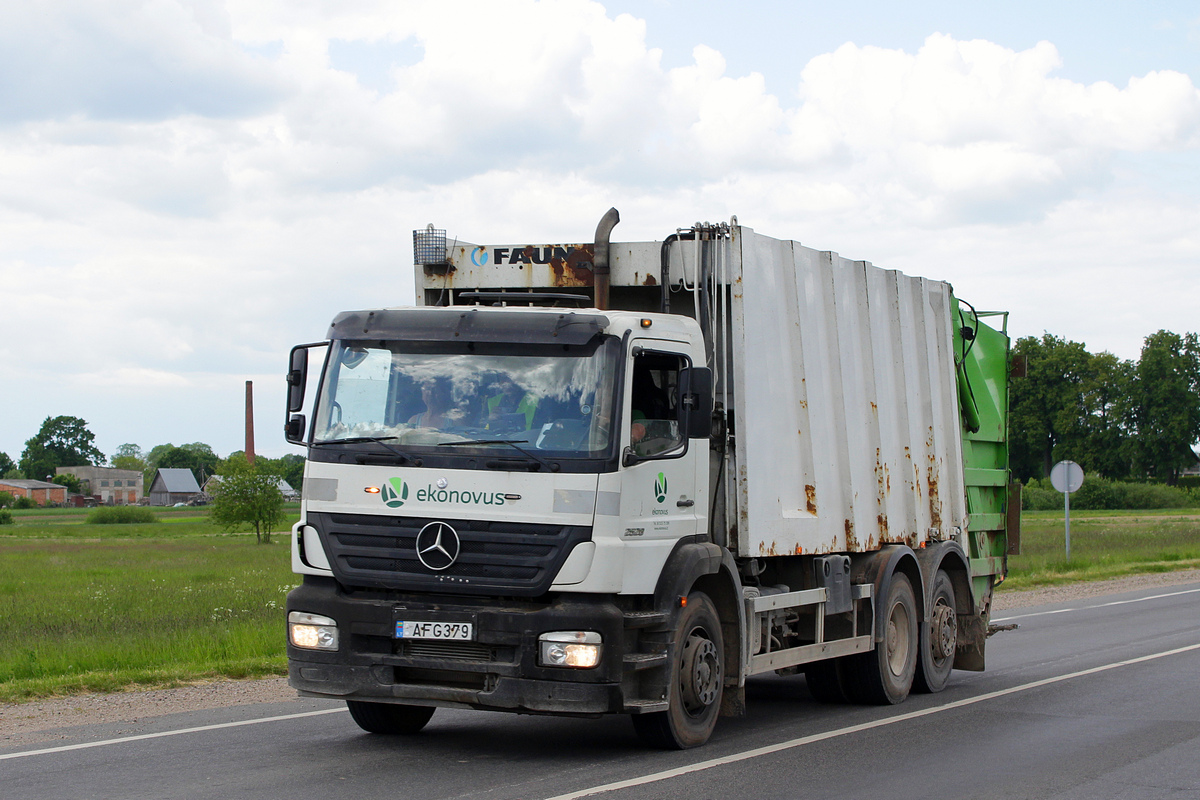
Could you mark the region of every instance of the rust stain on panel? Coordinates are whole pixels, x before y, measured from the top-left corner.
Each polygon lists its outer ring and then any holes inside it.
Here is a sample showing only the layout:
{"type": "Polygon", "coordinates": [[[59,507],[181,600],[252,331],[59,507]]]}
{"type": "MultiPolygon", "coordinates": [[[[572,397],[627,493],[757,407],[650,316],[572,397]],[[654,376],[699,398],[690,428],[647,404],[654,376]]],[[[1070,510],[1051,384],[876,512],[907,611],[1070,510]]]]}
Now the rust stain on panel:
{"type": "Polygon", "coordinates": [[[855,534],[853,522],[849,519],[844,519],[844,527],[846,539],[847,551],[859,552],[859,544],[855,534]]]}
{"type": "Polygon", "coordinates": [[[647,286],[657,286],[657,281],[652,274],[647,273],[645,280],[642,283],[642,285],[647,286]]]}
{"type": "Polygon", "coordinates": [[[806,484],[805,486],[806,504],[806,509],[810,514],[817,515],[816,493],[815,486],[806,484]]]}
{"type": "Polygon", "coordinates": [[[931,526],[938,529],[941,529],[941,506],[940,499],[938,495],[938,476],[934,465],[932,463],[928,470],[928,493],[931,521],[931,526]]]}
{"type": "MultiPolygon", "coordinates": [[[[592,245],[581,245],[569,249],[558,247],[553,249],[548,264],[553,274],[553,285],[561,287],[582,287],[594,285],[594,274],[591,268],[594,249],[592,245]]],[[[532,256],[534,248],[526,248],[524,255],[532,256]]]]}

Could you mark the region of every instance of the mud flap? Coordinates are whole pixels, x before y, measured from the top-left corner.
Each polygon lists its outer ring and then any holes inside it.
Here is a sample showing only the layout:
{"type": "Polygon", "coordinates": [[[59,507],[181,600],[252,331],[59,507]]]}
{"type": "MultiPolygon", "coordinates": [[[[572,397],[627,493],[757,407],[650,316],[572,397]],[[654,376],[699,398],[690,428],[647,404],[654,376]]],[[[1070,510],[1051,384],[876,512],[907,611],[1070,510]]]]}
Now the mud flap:
{"type": "Polygon", "coordinates": [[[722,696],[719,717],[738,717],[745,716],[746,710],[745,687],[733,685],[726,681],[722,696]]]}
{"type": "Polygon", "coordinates": [[[988,620],[991,610],[985,609],[984,613],[977,615],[957,615],[957,644],[953,668],[968,671],[983,671],[985,667],[985,645],[988,634],[988,620]]]}

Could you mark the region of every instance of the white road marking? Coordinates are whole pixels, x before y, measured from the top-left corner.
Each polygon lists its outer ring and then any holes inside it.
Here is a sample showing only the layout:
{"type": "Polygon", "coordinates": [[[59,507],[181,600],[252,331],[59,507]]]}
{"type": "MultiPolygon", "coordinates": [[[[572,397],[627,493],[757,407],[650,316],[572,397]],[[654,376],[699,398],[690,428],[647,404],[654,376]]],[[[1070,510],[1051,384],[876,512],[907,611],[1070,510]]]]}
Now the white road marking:
{"type": "Polygon", "coordinates": [[[1126,666],[1150,661],[1190,651],[1200,650],[1200,643],[1188,646],[1104,665],[1072,673],[1044,679],[926,709],[906,713],[883,719],[798,738],[673,769],[593,787],[553,797],[547,800],[571,800],[647,784],[783,751],[842,736],[886,726],[956,709],[1017,693],[1126,666]]]}
{"type": "Polygon", "coordinates": [[[1103,603],[1095,605],[1031,613],[990,620],[996,623],[1047,615],[1066,613],[1074,611],[1086,610],[1116,606],[1190,594],[1200,593],[1200,589],[1191,589],[1139,598],[1103,603]]]}
{"type": "Polygon", "coordinates": [[[337,708],[270,717],[166,731],[77,744],[4,754],[0,754],[0,760],[4,760],[106,746],[122,743],[237,727],[345,712],[346,708],[337,708]]]}

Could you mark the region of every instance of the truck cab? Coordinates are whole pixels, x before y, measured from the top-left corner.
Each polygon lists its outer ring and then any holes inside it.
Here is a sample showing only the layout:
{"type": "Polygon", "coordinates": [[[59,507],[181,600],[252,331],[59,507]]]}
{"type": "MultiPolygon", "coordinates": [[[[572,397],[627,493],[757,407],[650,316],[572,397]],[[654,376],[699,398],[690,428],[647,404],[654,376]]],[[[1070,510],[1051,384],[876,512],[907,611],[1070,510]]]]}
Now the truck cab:
{"type": "Polygon", "coordinates": [[[303,693],[365,701],[379,699],[529,712],[600,714],[654,707],[624,668],[631,656],[653,662],[637,636],[655,611],[652,599],[668,559],[682,542],[695,542],[707,531],[710,389],[699,326],[687,317],[614,311],[475,306],[347,312],[334,319],[310,426],[302,518],[294,531],[293,568],[305,581],[290,597],[292,628],[320,628],[327,644],[304,648],[294,634],[289,648],[290,680],[303,693]]]}

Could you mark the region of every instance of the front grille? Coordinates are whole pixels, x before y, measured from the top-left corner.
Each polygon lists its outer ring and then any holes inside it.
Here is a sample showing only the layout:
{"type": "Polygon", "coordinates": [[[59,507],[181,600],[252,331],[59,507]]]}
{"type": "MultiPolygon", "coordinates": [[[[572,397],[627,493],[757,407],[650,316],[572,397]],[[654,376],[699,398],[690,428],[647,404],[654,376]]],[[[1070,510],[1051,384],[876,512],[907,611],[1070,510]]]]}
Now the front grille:
{"type": "Polygon", "coordinates": [[[474,642],[417,640],[397,643],[397,655],[416,658],[429,658],[484,662],[496,661],[496,649],[488,645],[474,642]]]}
{"type": "Polygon", "coordinates": [[[436,519],[349,514],[309,513],[307,522],[318,530],[336,576],[343,585],[408,590],[431,590],[461,594],[503,594],[517,596],[535,596],[546,592],[573,546],[591,538],[591,527],[529,524],[480,520],[443,520],[456,529],[461,545],[457,559],[447,570],[431,571],[417,558],[415,542],[420,530],[436,519]]]}

